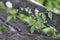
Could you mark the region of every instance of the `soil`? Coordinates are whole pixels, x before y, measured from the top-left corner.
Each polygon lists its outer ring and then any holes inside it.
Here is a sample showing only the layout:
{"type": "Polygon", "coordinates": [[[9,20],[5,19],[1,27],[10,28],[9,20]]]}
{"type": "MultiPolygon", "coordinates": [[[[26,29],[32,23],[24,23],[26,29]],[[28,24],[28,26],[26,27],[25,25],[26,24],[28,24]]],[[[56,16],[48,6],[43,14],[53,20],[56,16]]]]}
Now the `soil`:
{"type": "MultiPolygon", "coordinates": [[[[11,22],[5,23],[6,18],[10,15],[6,10],[2,9],[0,9],[0,25],[3,25],[5,29],[6,28],[8,31],[1,34],[0,35],[0,40],[60,40],[59,38],[52,38],[46,35],[40,31],[40,32],[35,31],[35,33],[30,33],[30,29],[29,31],[30,27],[26,22],[22,20],[17,18],[18,19],[14,21],[14,20],[9,21],[11,22]]],[[[49,22],[48,25],[50,22],[49,20],[49,22]]],[[[18,1],[17,0],[17,2],[18,2],[18,1]]]]}

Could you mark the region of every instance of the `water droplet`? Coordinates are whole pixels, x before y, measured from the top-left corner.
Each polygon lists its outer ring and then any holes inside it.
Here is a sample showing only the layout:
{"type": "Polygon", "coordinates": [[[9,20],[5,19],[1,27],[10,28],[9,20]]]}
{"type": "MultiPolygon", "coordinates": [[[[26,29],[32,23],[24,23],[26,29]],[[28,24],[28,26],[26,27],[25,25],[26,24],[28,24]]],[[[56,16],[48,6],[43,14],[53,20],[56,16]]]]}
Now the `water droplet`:
{"type": "Polygon", "coordinates": [[[36,9],[34,10],[35,14],[36,15],[37,15],[39,11],[40,10],[36,9]]]}
{"type": "Polygon", "coordinates": [[[24,10],[21,6],[21,11],[23,11],[24,10]]]}

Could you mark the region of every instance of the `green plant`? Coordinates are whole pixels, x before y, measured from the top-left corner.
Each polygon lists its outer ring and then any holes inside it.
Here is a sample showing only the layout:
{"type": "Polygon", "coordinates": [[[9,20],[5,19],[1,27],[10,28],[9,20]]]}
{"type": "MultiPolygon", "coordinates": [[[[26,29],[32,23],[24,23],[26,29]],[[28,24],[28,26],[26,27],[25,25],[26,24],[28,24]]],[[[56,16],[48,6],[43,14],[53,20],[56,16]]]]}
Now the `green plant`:
{"type": "Polygon", "coordinates": [[[1,26],[0,24],[0,33],[6,32],[7,30],[8,29],[3,28],[2,24],[1,26]]]}
{"type": "Polygon", "coordinates": [[[34,0],[37,2],[43,5],[48,9],[52,11],[57,13],[58,14],[60,14],[60,0],[34,0]],[[57,11],[58,11],[59,12],[57,12],[57,11]]]}
{"type": "MultiPolygon", "coordinates": [[[[15,10],[15,9],[4,6],[4,10],[5,8],[11,15],[12,16],[8,16],[7,20],[5,21],[8,22],[12,19],[16,20],[16,18],[22,19],[22,20],[27,22],[31,27],[30,31],[31,31],[32,34],[36,29],[39,30],[40,30],[44,33],[52,37],[55,37],[59,34],[55,34],[57,33],[51,28],[46,26],[44,22],[46,21],[46,15],[43,13],[38,13],[36,17],[34,18],[31,17],[31,18],[21,13],[17,13],[19,12],[15,10]],[[18,15],[17,16],[17,14],[18,14],[18,15]],[[35,21],[35,19],[36,19],[36,20],[35,21]]],[[[48,14],[48,16],[52,21],[52,13],[50,11],[48,14]]],[[[1,5],[0,5],[1,8],[3,6],[1,5]]],[[[59,35],[58,37],[60,37],[59,35]]],[[[4,5],[4,4],[3,3],[3,5],[4,5]]]]}
{"type": "Polygon", "coordinates": [[[53,16],[51,12],[50,11],[48,14],[48,16],[50,19],[51,21],[53,16]]]}

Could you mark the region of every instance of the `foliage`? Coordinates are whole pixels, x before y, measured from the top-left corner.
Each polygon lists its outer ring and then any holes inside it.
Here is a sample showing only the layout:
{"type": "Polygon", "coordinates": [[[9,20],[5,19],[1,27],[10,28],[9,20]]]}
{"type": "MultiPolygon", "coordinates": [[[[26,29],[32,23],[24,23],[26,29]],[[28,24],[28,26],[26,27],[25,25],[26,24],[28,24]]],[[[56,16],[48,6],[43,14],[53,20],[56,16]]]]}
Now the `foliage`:
{"type": "Polygon", "coordinates": [[[50,28],[48,26],[46,29],[45,27],[42,31],[50,36],[52,36],[54,31],[50,28]]]}
{"type": "MultiPolygon", "coordinates": [[[[52,37],[55,37],[59,34],[56,34],[56,33],[52,28],[48,27],[44,24],[44,21],[46,21],[46,15],[44,13],[40,13],[40,11],[35,18],[32,18],[31,16],[31,18],[21,13],[17,13],[19,12],[14,9],[7,7],[4,6],[6,9],[11,15],[10,17],[9,15],[6,21],[7,22],[8,22],[12,19],[16,20],[15,19],[17,18],[22,19],[22,20],[27,22],[31,27],[30,31],[31,31],[32,34],[36,29],[39,30],[40,30],[44,33],[52,37]],[[17,14],[18,14],[18,15],[17,16],[17,14]],[[35,21],[35,19],[36,19],[36,20],[35,21]]],[[[48,16],[52,21],[52,16],[53,16],[51,12],[50,13],[49,11],[48,16]]],[[[3,6],[1,5],[0,5],[1,7],[3,6]]],[[[4,4],[3,3],[3,5],[4,5],[4,4]]],[[[58,37],[59,37],[59,36],[58,35],[58,37]]]]}
{"type": "Polygon", "coordinates": [[[42,18],[44,22],[46,19],[46,15],[44,14],[42,14],[42,18]]]}
{"type": "Polygon", "coordinates": [[[5,27],[4,29],[2,25],[0,25],[0,33],[8,31],[5,29],[5,27]]]}
{"type": "Polygon", "coordinates": [[[8,16],[7,20],[5,21],[6,23],[10,21],[12,18],[12,16],[8,16]]]}
{"type": "Polygon", "coordinates": [[[49,11],[48,16],[50,19],[51,20],[52,20],[52,16],[53,16],[51,12],[50,13],[49,11]]]}
{"type": "Polygon", "coordinates": [[[59,11],[60,11],[60,0],[35,0],[36,2],[40,3],[46,7],[50,10],[55,12],[55,9],[58,9],[56,11],[58,11],[57,13],[60,14],[60,12],[59,11]],[[59,10],[59,11],[58,10],[59,10]]]}
{"type": "Polygon", "coordinates": [[[0,8],[6,9],[5,5],[1,2],[0,3],[0,8]]]}

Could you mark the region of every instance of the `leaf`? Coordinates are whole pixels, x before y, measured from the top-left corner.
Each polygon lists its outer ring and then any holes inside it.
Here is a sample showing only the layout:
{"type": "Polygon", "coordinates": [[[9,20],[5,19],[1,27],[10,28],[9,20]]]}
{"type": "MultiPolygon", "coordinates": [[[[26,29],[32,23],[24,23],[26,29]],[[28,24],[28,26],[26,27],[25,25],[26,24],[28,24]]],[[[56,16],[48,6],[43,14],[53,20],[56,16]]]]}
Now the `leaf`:
{"type": "Polygon", "coordinates": [[[55,33],[57,32],[54,32],[52,37],[55,38],[57,38],[59,36],[55,33]]]}
{"type": "Polygon", "coordinates": [[[57,34],[58,38],[60,38],[60,34],[59,33],[57,34]]]}
{"type": "Polygon", "coordinates": [[[46,28],[46,25],[42,24],[41,27],[42,25],[41,29],[46,28]]]}
{"type": "Polygon", "coordinates": [[[42,23],[43,23],[43,22],[42,18],[38,18],[37,20],[39,24],[42,23]]]}
{"type": "Polygon", "coordinates": [[[44,33],[48,33],[50,30],[50,28],[45,28],[42,30],[44,33]]]}
{"type": "Polygon", "coordinates": [[[35,29],[39,29],[39,26],[37,22],[34,22],[32,25],[31,30],[30,28],[31,33],[33,33],[35,29]]]}
{"type": "Polygon", "coordinates": [[[39,3],[40,3],[41,0],[34,0],[39,3]]]}
{"type": "Polygon", "coordinates": [[[52,29],[48,27],[49,28],[44,28],[42,31],[46,34],[50,36],[53,36],[54,33],[52,29]]]}
{"type": "Polygon", "coordinates": [[[6,9],[6,8],[3,2],[0,2],[0,8],[6,9]]]}
{"type": "Polygon", "coordinates": [[[4,28],[2,28],[4,27],[0,25],[0,32],[5,32],[8,31],[4,28]]]}
{"type": "Polygon", "coordinates": [[[30,31],[32,34],[35,30],[35,26],[33,25],[30,30],[30,31]]]}
{"type": "Polygon", "coordinates": [[[10,21],[13,17],[14,16],[8,16],[6,22],[5,20],[6,23],[10,21]]]}
{"type": "Polygon", "coordinates": [[[50,19],[51,20],[52,20],[52,16],[53,16],[51,12],[50,13],[49,11],[48,16],[50,19]]]}
{"type": "Polygon", "coordinates": [[[15,21],[17,16],[15,14],[14,16],[13,14],[13,18],[15,21]]]}
{"type": "Polygon", "coordinates": [[[30,21],[29,17],[23,14],[19,14],[18,17],[20,19],[22,19],[28,23],[29,23],[29,19],[30,21]]]}
{"type": "Polygon", "coordinates": [[[18,18],[23,20],[27,22],[27,24],[28,22],[30,26],[31,25],[36,21],[34,19],[30,18],[27,16],[23,14],[19,14],[18,17],[18,18]]]}
{"type": "Polygon", "coordinates": [[[13,9],[9,8],[7,8],[7,10],[10,14],[15,15],[17,14],[17,11],[13,9]]]}
{"type": "Polygon", "coordinates": [[[52,0],[53,4],[54,4],[54,8],[56,8],[60,10],[60,2],[59,4],[55,1],[52,0]]]}
{"type": "Polygon", "coordinates": [[[37,22],[39,26],[39,29],[43,29],[42,28],[46,27],[43,23],[42,19],[40,17],[37,22]]]}
{"type": "Polygon", "coordinates": [[[49,9],[53,9],[53,5],[51,0],[47,0],[46,7],[49,9]]]}
{"type": "Polygon", "coordinates": [[[36,21],[33,25],[34,25],[36,29],[40,29],[39,25],[36,21]]]}
{"type": "Polygon", "coordinates": [[[41,16],[42,14],[43,13],[38,13],[38,16],[41,16]]]}
{"type": "Polygon", "coordinates": [[[44,22],[46,19],[46,15],[44,14],[42,14],[42,18],[44,22]]]}

